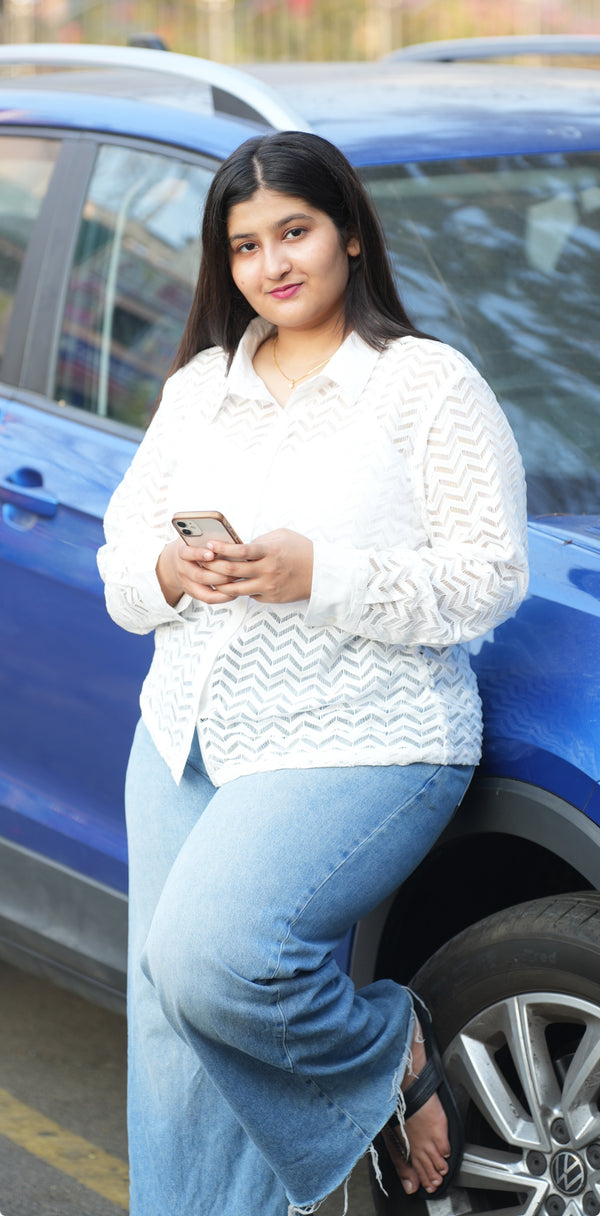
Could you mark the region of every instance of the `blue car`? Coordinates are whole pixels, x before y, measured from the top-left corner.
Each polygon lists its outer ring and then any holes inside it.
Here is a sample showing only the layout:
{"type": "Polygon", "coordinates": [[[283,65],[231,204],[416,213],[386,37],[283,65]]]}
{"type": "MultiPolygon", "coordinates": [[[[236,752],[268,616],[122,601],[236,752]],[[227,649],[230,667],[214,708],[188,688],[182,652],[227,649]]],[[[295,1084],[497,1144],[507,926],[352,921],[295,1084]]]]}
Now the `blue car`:
{"type": "MultiPolygon", "coordinates": [[[[383,974],[414,985],[431,1005],[466,1128],[467,1151],[457,1185],[437,1207],[444,1215],[510,1209],[518,1216],[600,1213],[600,266],[600,77],[588,69],[457,62],[451,48],[418,48],[373,64],[258,65],[245,72],[162,52],[118,47],[0,47],[0,958],[46,975],[110,1008],[124,1007],[127,862],[123,807],[124,773],[152,642],[120,631],[107,616],[96,561],[106,504],[132,458],[178,343],[198,271],[200,216],[214,168],[247,136],[268,128],[313,130],[338,144],[361,173],[379,209],[404,303],[418,325],[466,352],[492,385],[517,435],[528,475],[531,577],[530,594],[514,617],[471,649],[486,712],[484,757],[468,796],[443,838],[406,884],[349,935],[342,959],[358,985],[383,974]]],[[[392,1178],[382,1213],[402,1205],[392,1178]]]]}

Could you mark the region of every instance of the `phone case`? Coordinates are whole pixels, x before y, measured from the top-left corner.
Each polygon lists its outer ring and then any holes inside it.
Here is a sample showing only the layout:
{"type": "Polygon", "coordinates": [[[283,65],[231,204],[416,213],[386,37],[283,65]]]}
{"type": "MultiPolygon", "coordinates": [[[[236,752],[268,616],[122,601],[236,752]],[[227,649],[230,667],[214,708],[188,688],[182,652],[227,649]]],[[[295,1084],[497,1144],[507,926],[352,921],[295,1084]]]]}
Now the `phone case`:
{"type": "Polygon", "coordinates": [[[227,542],[243,543],[239,537],[222,513],[207,511],[178,512],[172,519],[172,524],[188,545],[195,547],[204,547],[209,540],[223,540],[227,542]]]}

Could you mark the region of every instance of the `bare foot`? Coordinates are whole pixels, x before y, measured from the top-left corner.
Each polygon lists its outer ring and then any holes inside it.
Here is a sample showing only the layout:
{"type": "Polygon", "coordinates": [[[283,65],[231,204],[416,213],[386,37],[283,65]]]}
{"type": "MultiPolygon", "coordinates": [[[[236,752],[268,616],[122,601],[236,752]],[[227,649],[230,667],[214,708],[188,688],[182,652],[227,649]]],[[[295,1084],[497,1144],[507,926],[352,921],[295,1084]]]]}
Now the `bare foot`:
{"type": "MultiPolygon", "coordinates": [[[[446,1159],[450,1153],[447,1118],[437,1093],[405,1122],[405,1129],[410,1148],[410,1160],[406,1160],[406,1146],[400,1125],[394,1128],[386,1127],[383,1132],[386,1146],[406,1193],[410,1195],[416,1192],[420,1185],[431,1195],[439,1187],[448,1171],[448,1163],[446,1159]]],[[[426,1054],[419,1023],[415,1021],[415,1032],[412,1043],[412,1068],[406,1071],[401,1087],[403,1091],[407,1090],[426,1064],[426,1054]]]]}

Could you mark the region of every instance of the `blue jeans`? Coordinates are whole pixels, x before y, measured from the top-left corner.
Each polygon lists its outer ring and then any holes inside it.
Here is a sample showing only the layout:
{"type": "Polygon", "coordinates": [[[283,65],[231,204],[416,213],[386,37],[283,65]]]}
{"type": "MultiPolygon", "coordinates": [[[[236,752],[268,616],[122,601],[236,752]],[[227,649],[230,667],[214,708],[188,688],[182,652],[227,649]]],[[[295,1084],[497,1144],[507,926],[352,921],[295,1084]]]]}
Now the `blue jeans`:
{"type": "Polygon", "coordinates": [[[132,1216],[279,1216],[309,1209],[341,1184],[395,1110],[412,1039],[413,1013],[410,992],[389,980],[380,980],[357,992],[331,956],[348,929],[399,885],[427,853],[463,796],[473,770],[460,766],[359,767],[277,771],[240,778],[215,789],[207,776],[195,741],[180,787],[176,786],[142,723],[138,725],[128,768],[126,799],[130,855],[129,1114],[132,1216]]]}

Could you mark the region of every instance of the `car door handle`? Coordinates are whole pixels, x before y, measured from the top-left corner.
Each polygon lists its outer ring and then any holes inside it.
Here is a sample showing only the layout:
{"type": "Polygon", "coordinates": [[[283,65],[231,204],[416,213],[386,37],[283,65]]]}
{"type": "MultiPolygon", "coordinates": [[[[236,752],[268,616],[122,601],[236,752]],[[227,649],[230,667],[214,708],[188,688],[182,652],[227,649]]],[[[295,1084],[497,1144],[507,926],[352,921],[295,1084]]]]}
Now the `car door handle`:
{"type": "Polygon", "coordinates": [[[47,518],[53,517],[56,513],[58,505],[58,499],[43,489],[41,474],[37,470],[26,468],[20,468],[6,478],[0,479],[0,501],[8,503],[20,509],[28,511],[47,518]]]}

